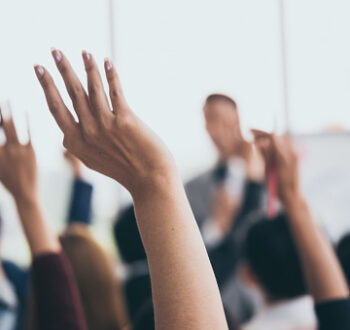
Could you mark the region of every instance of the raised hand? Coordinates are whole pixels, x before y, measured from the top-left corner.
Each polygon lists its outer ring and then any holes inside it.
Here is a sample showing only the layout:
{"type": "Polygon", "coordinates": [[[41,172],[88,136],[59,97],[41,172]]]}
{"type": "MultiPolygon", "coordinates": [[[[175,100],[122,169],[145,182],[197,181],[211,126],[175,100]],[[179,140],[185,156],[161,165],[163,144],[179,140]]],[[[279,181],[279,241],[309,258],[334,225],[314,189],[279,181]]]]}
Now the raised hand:
{"type": "Polygon", "coordinates": [[[125,100],[118,77],[113,65],[109,60],[105,60],[105,70],[109,88],[109,94],[112,108],[110,108],[97,67],[91,54],[82,52],[88,79],[88,92],[87,94],[61,51],[53,49],[52,54],[65,83],[79,121],[76,122],[64,103],[48,71],[42,66],[35,66],[36,74],[44,90],[50,110],[64,134],[64,146],[80,159],[89,167],[113,178],[126,187],[132,195],[139,229],[147,255],[150,269],[156,328],[177,329],[227,329],[220,295],[210,263],[200,234],[185,194],[182,183],[171,156],[163,144],[147,126],[142,123],[130,109],[125,100]]]}
{"type": "Polygon", "coordinates": [[[290,194],[294,195],[300,193],[299,176],[298,156],[294,148],[291,140],[289,136],[284,136],[280,137],[272,136],[272,151],[275,159],[277,170],[279,192],[281,200],[285,200],[290,194]]]}
{"type": "Polygon", "coordinates": [[[109,88],[109,93],[112,109],[109,104],[96,63],[90,53],[83,52],[83,58],[87,74],[88,86],[87,94],[66,58],[61,51],[54,49],[52,54],[64,81],[79,120],[76,122],[64,103],[48,71],[43,66],[34,66],[37,76],[44,90],[50,110],[64,134],[64,146],[87,166],[118,181],[123,185],[133,194],[136,187],[139,192],[144,187],[149,188],[159,180],[169,175],[173,168],[172,158],[162,143],[149,128],[136,117],[127,104],[122,91],[118,76],[113,65],[109,59],[105,60],[105,70],[109,88]]]}
{"type": "Polygon", "coordinates": [[[33,256],[37,256],[44,253],[57,252],[60,248],[57,238],[51,234],[43,218],[39,202],[37,182],[37,169],[35,153],[33,149],[31,141],[24,145],[20,143],[18,138],[13,120],[11,116],[2,116],[2,125],[6,139],[4,146],[0,147],[0,180],[12,195],[16,203],[21,222],[33,256]]]}
{"type": "Polygon", "coordinates": [[[256,130],[252,130],[255,140],[255,144],[263,156],[266,164],[272,161],[275,167],[276,167],[278,184],[278,190],[281,201],[284,201],[288,194],[292,193],[293,194],[299,193],[300,186],[299,185],[299,174],[298,157],[291,140],[290,136],[276,136],[273,134],[256,130]]]}
{"type": "Polygon", "coordinates": [[[0,180],[3,184],[13,196],[16,201],[21,200],[30,200],[36,197],[37,193],[37,169],[35,155],[31,141],[24,145],[19,142],[14,123],[11,115],[5,116],[2,115],[2,125],[6,138],[6,142],[0,149],[0,180]]]}

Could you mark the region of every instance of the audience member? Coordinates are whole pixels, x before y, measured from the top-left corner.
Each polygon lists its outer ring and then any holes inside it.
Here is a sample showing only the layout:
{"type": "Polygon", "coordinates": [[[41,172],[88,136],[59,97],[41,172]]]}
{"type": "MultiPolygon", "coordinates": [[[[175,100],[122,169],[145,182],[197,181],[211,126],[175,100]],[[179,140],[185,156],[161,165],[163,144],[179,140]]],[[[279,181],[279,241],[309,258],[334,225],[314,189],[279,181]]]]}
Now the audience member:
{"type": "MultiPolygon", "coordinates": [[[[307,288],[315,303],[315,310],[318,322],[318,329],[323,330],[328,329],[341,330],[350,329],[350,316],[348,312],[350,306],[349,289],[342,269],[332,246],[320,229],[318,225],[313,221],[310,211],[301,191],[299,179],[298,161],[296,152],[294,151],[290,137],[286,136],[282,137],[277,137],[266,133],[257,137],[257,143],[263,152],[266,162],[273,162],[276,168],[279,196],[282,204],[287,215],[288,224],[300,259],[307,288]]],[[[284,327],[287,328],[288,324],[284,327]]]]}
{"type": "Polygon", "coordinates": [[[2,126],[6,137],[6,144],[0,147],[0,180],[14,198],[18,211],[22,226],[30,248],[33,259],[32,274],[36,311],[37,330],[62,329],[82,330],[86,328],[85,319],[81,305],[79,295],[73,273],[56,237],[51,234],[44,220],[38,199],[37,171],[35,155],[30,139],[26,145],[20,144],[12,118],[3,116],[2,126]]]}
{"type": "Polygon", "coordinates": [[[80,123],[77,123],[65,105],[48,71],[42,66],[36,65],[35,71],[45,93],[50,110],[64,134],[64,144],[67,149],[80,159],[89,167],[118,181],[130,192],[133,198],[137,222],[148,259],[150,269],[155,320],[156,328],[179,329],[198,329],[227,328],[223,307],[213,271],[197,226],[187,200],[181,181],[169,152],[153,133],[139,120],[126,103],[117,74],[110,60],[105,60],[105,71],[110,90],[111,108],[104,92],[103,85],[95,61],[90,53],[82,52],[88,80],[88,95],[84,90],[66,58],[61,51],[53,49],[52,54],[65,83],[80,123]]]}

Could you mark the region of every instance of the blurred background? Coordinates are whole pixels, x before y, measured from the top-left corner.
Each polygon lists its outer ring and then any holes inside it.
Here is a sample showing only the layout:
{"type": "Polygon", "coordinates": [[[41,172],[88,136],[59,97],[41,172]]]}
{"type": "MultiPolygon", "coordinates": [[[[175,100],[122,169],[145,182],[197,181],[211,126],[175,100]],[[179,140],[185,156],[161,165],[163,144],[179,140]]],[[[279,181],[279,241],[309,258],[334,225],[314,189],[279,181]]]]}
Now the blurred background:
{"type": "MultiPolygon", "coordinates": [[[[61,91],[65,89],[50,55],[50,47],[55,47],[65,52],[81,79],[86,81],[80,52],[85,49],[93,53],[102,69],[104,56],[112,58],[118,68],[128,101],[137,114],[161,136],[173,154],[185,181],[209,167],[216,161],[215,151],[205,130],[202,108],[206,95],[215,92],[226,93],[237,100],[244,132],[248,140],[250,127],[283,133],[288,128],[296,138],[302,161],[302,173],[304,189],[312,205],[316,205],[315,214],[334,240],[350,228],[350,105],[350,45],[348,41],[350,2],[346,0],[196,0],[189,1],[139,0],[2,0],[0,4],[0,34],[1,50],[0,73],[0,100],[10,100],[16,124],[26,138],[24,113],[28,113],[34,146],[37,152],[40,171],[42,201],[52,228],[59,231],[64,223],[70,191],[70,171],[62,155],[62,135],[49,112],[32,67],[36,63],[44,65],[53,75],[61,91]]],[[[107,248],[112,245],[106,229],[120,207],[128,201],[128,196],[116,183],[86,170],[86,174],[95,185],[94,216],[94,233],[107,248]]],[[[28,252],[21,234],[13,201],[1,187],[0,196],[0,208],[6,234],[1,242],[3,255],[25,265],[28,260],[28,252]]],[[[66,103],[70,105],[67,94],[63,93],[66,103]]]]}

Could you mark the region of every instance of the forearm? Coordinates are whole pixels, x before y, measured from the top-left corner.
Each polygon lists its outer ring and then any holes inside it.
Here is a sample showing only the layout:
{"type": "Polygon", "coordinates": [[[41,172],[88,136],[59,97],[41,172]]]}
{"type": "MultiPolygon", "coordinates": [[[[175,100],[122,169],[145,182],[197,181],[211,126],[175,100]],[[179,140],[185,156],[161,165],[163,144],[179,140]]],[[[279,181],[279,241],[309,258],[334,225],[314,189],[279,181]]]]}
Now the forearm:
{"type": "Polygon", "coordinates": [[[289,194],[285,201],[285,208],[290,220],[290,226],[299,254],[303,268],[308,288],[310,293],[314,298],[316,302],[321,302],[334,299],[348,297],[349,291],[345,278],[340,265],[332,247],[328,240],[327,240],[318,226],[313,220],[306,202],[299,193],[297,194],[289,194]]]}
{"type": "Polygon", "coordinates": [[[60,248],[57,238],[51,234],[44,220],[39,204],[37,196],[34,195],[30,198],[17,198],[16,203],[18,211],[22,226],[30,248],[31,252],[33,256],[37,256],[41,254],[53,252],[58,252],[60,248]]]}
{"type": "Polygon", "coordinates": [[[134,196],[135,211],[142,239],[147,253],[150,269],[155,310],[156,328],[161,329],[223,329],[227,328],[221,300],[213,271],[197,226],[180,181],[175,173],[176,178],[172,178],[140,196],[134,196]]]}

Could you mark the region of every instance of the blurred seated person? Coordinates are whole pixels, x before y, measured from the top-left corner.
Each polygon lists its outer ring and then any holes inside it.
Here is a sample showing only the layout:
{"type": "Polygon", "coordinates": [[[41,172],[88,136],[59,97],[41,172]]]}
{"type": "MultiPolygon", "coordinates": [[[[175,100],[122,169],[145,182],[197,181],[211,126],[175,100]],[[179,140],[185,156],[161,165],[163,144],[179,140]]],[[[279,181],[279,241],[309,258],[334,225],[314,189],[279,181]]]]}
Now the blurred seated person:
{"type": "Polygon", "coordinates": [[[124,303],[124,297],[121,286],[113,268],[111,261],[101,247],[92,236],[89,226],[91,223],[91,207],[93,187],[83,178],[81,162],[73,155],[69,152],[65,151],[65,156],[72,168],[74,177],[71,202],[67,222],[67,227],[60,236],[60,242],[65,253],[72,266],[73,272],[75,276],[79,291],[84,312],[89,330],[98,330],[121,329],[128,323],[124,303]]]}
{"type": "Polygon", "coordinates": [[[257,329],[261,330],[274,329],[315,329],[316,320],[313,309],[313,303],[311,298],[307,294],[305,282],[298,254],[290,232],[285,214],[280,214],[274,219],[263,219],[255,224],[249,231],[246,242],[246,263],[241,269],[242,277],[247,285],[251,286],[258,292],[263,305],[261,309],[253,319],[243,329],[252,330],[257,329]]]}
{"type": "Polygon", "coordinates": [[[298,157],[290,137],[286,136],[279,137],[265,132],[254,131],[255,141],[263,156],[267,165],[276,168],[276,190],[285,215],[280,215],[274,220],[267,220],[257,224],[250,230],[247,241],[247,254],[248,266],[245,270],[246,274],[245,278],[256,284],[260,288],[266,307],[244,328],[249,329],[316,329],[316,324],[311,324],[311,310],[306,298],[296,298],[303,293],[303,286],[313,299],[314,307],[314,313],[317,318],[317,329],[322,330],[345,330],[350,329],[350,307],[349,288],[339,262],[331,244],[312,217],[310,210],[301,190],[299,175],[298,157]]]}

